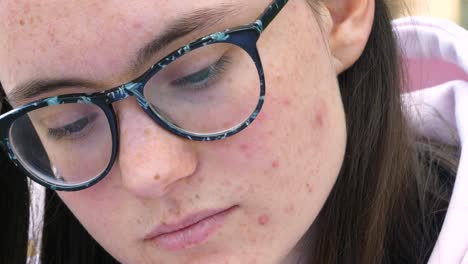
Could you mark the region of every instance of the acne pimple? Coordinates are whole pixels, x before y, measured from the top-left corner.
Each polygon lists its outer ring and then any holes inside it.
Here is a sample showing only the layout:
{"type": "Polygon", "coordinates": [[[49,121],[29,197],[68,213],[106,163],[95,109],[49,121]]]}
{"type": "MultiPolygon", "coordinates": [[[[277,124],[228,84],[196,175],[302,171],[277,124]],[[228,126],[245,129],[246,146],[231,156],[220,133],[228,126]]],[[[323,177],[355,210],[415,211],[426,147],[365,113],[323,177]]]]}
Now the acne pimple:
{"type": "Polygon", "coordinates": [[[291,105],[291,102],[289,98],[284,98],[282,101],[282,105],[286,107],[291,105]]]}
{"type": "Polygon", "coordinates": [[[134,22],[132,25],[134,29],[138,29],[142,28],[142,24],[139,22],[134,22]]]}
{"type": "Polygon", "coordinates": [[[316,111],[315,118],[314,123],[315,123],[317,127],[323,127],[324,121],[322,112],[318,111],[317,113],[316,111]]]}
{"type": "Polygon", "coordinates": [[[24,20],[21,19],[19,22],[20,25],[23,26],[24,26],[25,22],[24,24],[24,20]]]}
{"type": "Polygon", "coordinates": [[[161,178],[159,174],[156,174],[154,177],[155,182],[156,181],[160,180],[160,178],[161,178]]]}
{"type": "Polygon", "coordinates": [[[241,150],[246,151],[249,149],[249,145],[247,144],[242,144],[239,146],[241,150]]]}
{"type": "Polygon", "coordinates": [[[279,165],[279,161],[276,160],[272,162],[272,168],[276,168],[275,169],[279,167],[280,163],[279,165]]]}
{"type": "Polygon", "coordinates": [[[313,191],[313,186],[310,184],[306,184],[306,188],[309,193],[312,193],[313,191]]]}
{"type": "Polygon", "coordinates": [[[269,220],[269,217],[266,215],[262,215],[258,218],[258,222],[260,226],[261,225],[264,226],[268,224],[269,220]]]}
{"type": "Polygon", "coordinates": [[[313,122],[314,126],[320,128],[324,127],[326,118],[327,106],[323,101],[319,99],[316,103],[314,109],[314,113],[313,122]]]}
{"type": "Polygon", "coordinates": [[[261,122],[267,119],[267,114],[264,112],[262,112],[257,116],[256,121],[261,122]]]}

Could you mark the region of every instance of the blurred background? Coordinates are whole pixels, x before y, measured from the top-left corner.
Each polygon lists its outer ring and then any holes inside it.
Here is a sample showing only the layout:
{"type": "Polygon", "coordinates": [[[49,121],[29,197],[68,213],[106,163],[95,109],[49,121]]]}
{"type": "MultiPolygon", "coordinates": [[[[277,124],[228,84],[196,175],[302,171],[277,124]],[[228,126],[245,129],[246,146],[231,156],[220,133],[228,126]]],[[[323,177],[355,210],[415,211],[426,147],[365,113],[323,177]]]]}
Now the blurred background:
{"type": "Polygon", "coordinates": [[[410,15],[414,16],[418,15],[436,17],[451,20],[468,29],[468,0],[390,0],[390,4],[394,14],[396,17],[410,15]]]}

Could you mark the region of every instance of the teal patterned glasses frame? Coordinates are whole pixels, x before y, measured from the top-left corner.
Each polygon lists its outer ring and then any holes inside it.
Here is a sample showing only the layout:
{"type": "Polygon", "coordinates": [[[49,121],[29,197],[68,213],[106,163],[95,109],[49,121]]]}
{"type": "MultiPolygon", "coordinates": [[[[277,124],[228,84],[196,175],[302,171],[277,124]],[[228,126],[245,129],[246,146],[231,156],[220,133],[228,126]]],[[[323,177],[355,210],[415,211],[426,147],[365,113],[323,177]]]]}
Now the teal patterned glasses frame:
{"type": "Polygon", "coordinates": [[[287,0],[274,0],[253,23],[211,34],[197,40],[174,51],[153,65],[139,77],[129,82],[108,90],[91,93],[74,93],[50,97],[32,102],[9,111],[0,116],[0,145],[14,164],[20,168],[34,181],[50,189],[61,191],[76,191],[85,189],[97,183],[109,173],[117,157],[119,142],[119,130],[116,116],[112,104],[133,96],[137,99],[138,104],[146,114],[160,126],[174,134],[189,140],[204,141],[221,140],[240,132],[251,124],[259,114],[265,99],[265,82],[264,73],[257,46],[259,37],[286,4],[287,0]]]}

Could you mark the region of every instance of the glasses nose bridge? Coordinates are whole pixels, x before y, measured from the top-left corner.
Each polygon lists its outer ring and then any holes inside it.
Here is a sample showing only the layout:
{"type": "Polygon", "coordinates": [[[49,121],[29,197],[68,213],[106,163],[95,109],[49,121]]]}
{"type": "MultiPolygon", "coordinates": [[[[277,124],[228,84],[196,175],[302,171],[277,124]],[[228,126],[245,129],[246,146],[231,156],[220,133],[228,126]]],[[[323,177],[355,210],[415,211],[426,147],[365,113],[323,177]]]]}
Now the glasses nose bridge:
{"type": "Polygon", "coordinates": [[[124,84],[110,92],[106,94],[109,103],[111,104],[128,98],[132,96],[135,96],[139,105],[146,111],[147,111],[149,107],[149,103],[143,94],[143,89],[145,85],[145,83],[139,82],[132,82],[130,83],[124,84]]]}
{"type": "Polygon", "coordinates": [[[136,97],[138,105],[142,108],[143,112],[147,115],[154,121],[158,124],[163,127],[167,127],[163,122],[163,121],[159,119],[152,109],[150,108],[150,104],[146,98],[145,98],[143,90],[147,82],[143,81],[141,82],[132,82],[124,84],[117,88],[111,91],[106,94],[107,100],[106,100],[109,105],[117,102],[121,101],[130,97],[136,97]]]}

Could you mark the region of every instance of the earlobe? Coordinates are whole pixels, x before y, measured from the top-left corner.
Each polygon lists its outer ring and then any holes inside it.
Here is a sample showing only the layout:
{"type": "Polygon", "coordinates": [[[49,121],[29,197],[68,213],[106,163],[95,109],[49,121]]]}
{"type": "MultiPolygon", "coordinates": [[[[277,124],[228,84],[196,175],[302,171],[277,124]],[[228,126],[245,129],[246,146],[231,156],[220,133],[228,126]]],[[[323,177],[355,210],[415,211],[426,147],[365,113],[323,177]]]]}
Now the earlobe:
{"type": "Polygon", "coordinates": [[[325,5],[331,17],[332,23],[329,33],[329,40],[331,53],[333,57],[335,67],[337,74],[341,73],[353,65],[361,55],[367,43],[374,19],[375,7],[375,0],[325,0],[325,5]]]}

